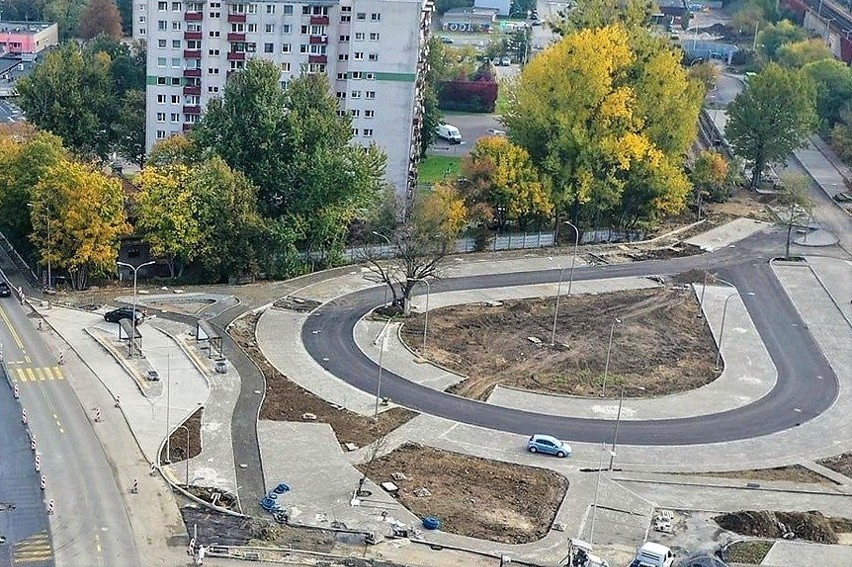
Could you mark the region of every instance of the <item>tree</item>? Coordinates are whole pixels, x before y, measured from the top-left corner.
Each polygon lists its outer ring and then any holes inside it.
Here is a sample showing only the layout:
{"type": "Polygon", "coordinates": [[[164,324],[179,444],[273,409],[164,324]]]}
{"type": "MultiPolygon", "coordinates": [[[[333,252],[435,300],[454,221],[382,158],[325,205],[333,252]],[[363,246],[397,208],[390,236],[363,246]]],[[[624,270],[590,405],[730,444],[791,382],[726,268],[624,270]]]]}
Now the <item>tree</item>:
{"type": "Polygon", "coordinates": [[[358,259],[366,263],[369,270],[388,286],[392,294],[392,306],[406,316],[410,315],[410,299],[412,291],[419,281],[438,277],[447,255],[455,251],[454,242],[466,221],[466,209],[463,200],[452,185],[439,183],[434,186],[432,192],[418,200],[410,220],[401,226],[388,238],[392,251],[389,260],[385,251],[372,247],[362,249],[358,259]]]}
{"type": "Polygon", "coordinates": [[[757,39],[764,56],[771,60],[776,60],[778,49],[783,45],[800,41],[807,39],[809,35],[809,31],[801,27],[788,20],[783,20],[775,24],[770,24],[762,29],[759,34],[757,39]]]}
{"type": "Polygon", "coordinates": [[[706,196],[718,201],[726,200],[730,173],[729,163],[720,153],[709,150],[705,150],[700,153],[693,166],[690,175],[690,179],[694,186],[696,197],[697,219],[701,220],[702,202],[706,196]]]}
{"type": "Polygon", "coordinates": [[[47,0],[44,7],[42,20],[58,23],[59,39],[62,40],[73,38],[77,32],[82,12],[85,10],[86,3],[78,0],[47,0]]]}
{"type": "Polygon", "coordinates": [[[711,91],[715,86],[720,74],[720,68],[715,64],[708,62],[703,62],[689,67],[689,76],[690,78],[703,84],[705,91],[711,91]]]}
{"type": "Polygon", "coordinates": [[[32,191],[32,241],[40,253],[43,264],[49,256],[54,266],[68,271],[74,289],[85,289],[90,275],[101,276],[114,273],[118,249],[118,236],[127,233],[130,227],[125,222],[122,187],[118,180],[107,176],[91,166],[62,158],[46,169],[32,191]],[[47,239],[48,218],[50,218],[50,240],[47,239]],[[50,215],[36,214],[36,211],[50,211],[50,215]]]}
{"type": "Polygon", "coordinates": [[[190,166],[198,163],[202,160],[201,151],[197,144],[191,139],[181,134],[168,137],[155,143],[148,157],[147,163],[152,166],[157,167],[162,167],[174,164],[181,164],[186,166],[190,166]]]}
{"type": "Polygon", "coordinates": [[[750,162],[752,171],[751,186],[756,187],[760,180],[761,174],[768,163],[785,160],[793,150],[804,145],[816,126],[815,96],[813,84],[802,71],[785,69],[773,63],[756,76],[751,78],[745,88],[728,107],[729,120],[726,127],[726,134],[736,153],[750,162]]]}
{"type": "Polygon", "coordinates": [[[118,153],[141,168],[145,161],[145,92],[138,90],[130,90],[123,96],[121,106],[116,117],[116,121],[113,125],[113,135],[118,153]]]}
{"type": "Polygon", "coordinates": [[[132,4],[132,0],[117,0],[117,7],[121,17],[122,35],[127,36],[131,36],[132,34],[133,21],[132,4]]]}
{"type": "Polygon", "coordinates": [[[850,107],[849,101],[852,100],[852,70],[843,62],[833,59],[825,59],[804,65],[803,70],[813,81],[816,91],[816,109],[821,122],[821,128],[825,130],[830,129],[841,120],[841,114],[850,107]]]}
{"type": "Polygon", "coordinates": [[[628,30],[644,27],[654,10],[654,3],[650,0],[627,0],[616,2],[609,0],[578,0],[564,10],[559,13],[560,19],[553,22],[548,23],[555,33],[564,36],[576,31],[586,29],[598,29],[610,26],[619,25],[628,30]]]}
{"type": "Polygon", "coordinates": [[[90,0],[80,17],[79,30],[79,36],[85,40],[89,40],[99,35],[103,34],[116,40],[120,40],[122,36],[122,25],[121,16],[114,0],[90,0]]]}
{"type": "Polygon", "coordinates": [[[821,60],[833,59],[833,54],[821,38],[814,38],[791,43],[787,43],[781,46],[776,52],[776,57],[779,64],[785,67],[792,68],[800,68],[809,63],[817,62],[821,60]]]}
{"type": "Polygon", "coordinates": [[[144,240],[151,245],[151,251],[154,255],[168,258],[171,277],[180,277],[186,264],[196,258],[202,238],[202,231],[198,216],[198,203],[190,187],[191,173],[189,168],[181,164],[175,164],[159,168],[147,167],[135,178],[140,190],[136,197],[138,208],[137,229],[142,231],[144,240]]]}
{"type": "Polygon", "coordinates": [[[463,164],[462,175],[465,181],[459,183],[459,189],[469,210],[477,215],[482,222],[496,222],[501,229],[508,220],[516,220],[522,230],[532,218],[550,216],[553,207],[547,191],[540,179],[527,151],[501,136],[481,137],[463,164]]]}
{"type": "Polygon", "coordinates": [[[109,154],[112,144],[112,121],[116,112],[117,102],[113,94],[109,55],[100,52],[87,59],[76,44],[69,42],[46,55],[43,62],[35,68],[31,75],[19,81],[20,107],[27,112],[27,118],[38,127],[60,136],[66,145],[82,155],[93,155],[103,159],[109,154]]]}
{"type": "Polygon", "coordinates": [[[781,178],[782,189],[776,200],[784,208],[784,213],[780,220],[787,230],[786,245],[785,250],[786,258],[790,259],[790,251],[793,228],[807,223],[812,211],[814,203],[810,195],[808,178],[801,175],[787,174],[781,178]]]}

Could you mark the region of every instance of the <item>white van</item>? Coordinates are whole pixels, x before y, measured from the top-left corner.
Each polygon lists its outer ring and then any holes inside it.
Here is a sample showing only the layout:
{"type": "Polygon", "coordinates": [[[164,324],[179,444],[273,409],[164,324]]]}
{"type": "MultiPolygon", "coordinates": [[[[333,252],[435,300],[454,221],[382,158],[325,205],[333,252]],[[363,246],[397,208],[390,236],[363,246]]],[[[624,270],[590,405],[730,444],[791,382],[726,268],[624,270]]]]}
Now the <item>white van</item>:
{"type": "Polygon", "coordinates": [[[458,128],[449,124],[439,124],[436,128],[436,133],[438,137],[448,141],[451,144],[460,144],[462,140],[460,132],[458,128]]]}
{"type": "Polygon", "coordinates": [[[636,557],[631,564],[631,567],[646,567],[671,567],[674,561],[674,555],[668,547],[654,542],[647,542],[638,549],[636,557]]]}

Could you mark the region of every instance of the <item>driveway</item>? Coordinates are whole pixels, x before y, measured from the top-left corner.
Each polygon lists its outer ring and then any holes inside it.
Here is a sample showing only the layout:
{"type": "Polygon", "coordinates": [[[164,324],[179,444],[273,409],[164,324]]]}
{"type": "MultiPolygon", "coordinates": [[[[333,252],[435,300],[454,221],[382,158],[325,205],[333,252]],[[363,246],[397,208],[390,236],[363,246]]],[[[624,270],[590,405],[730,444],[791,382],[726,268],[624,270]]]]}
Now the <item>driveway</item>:
{"type": "Polygon", "coordinates": [[[432,155],[466,156],[471,150],[479,138],[490,135],[489,130],[501,130],[505,128],[498,120],[498,115],[490,114],[444,113],[444,121],[459,128],[463,140],[462,144],[452,145],[444,140],[438,139],[429,151],[432,155]]]}

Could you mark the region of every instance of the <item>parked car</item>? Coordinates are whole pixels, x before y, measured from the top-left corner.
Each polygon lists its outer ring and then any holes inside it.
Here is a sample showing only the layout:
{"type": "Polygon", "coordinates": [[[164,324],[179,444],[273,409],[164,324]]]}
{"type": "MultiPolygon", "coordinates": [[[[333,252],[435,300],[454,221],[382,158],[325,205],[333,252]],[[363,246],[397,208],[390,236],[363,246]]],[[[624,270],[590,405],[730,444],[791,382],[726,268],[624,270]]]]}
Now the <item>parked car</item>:
{"type": "Polygon", "coordinates": [[[511,66],[511,58],[507,56],[505,56],[501,58],[501,65],[504,66],[511,66]]]}
{"type": "Polygon", "coordinates": [[[440,39],[443,44],[453,44],[454,42],[455,41],[451,38],[447,37],[441,37],[440,39]]]}
{"type": "Polygon", "coordinates": [[[538,434],[531,436],[527,444],[527,448],[530,453],[537,453],[539,452],[554,455],[560,458],[571,456],[572,452],[570,445],[550,435],[538,434]]]}
{"type": "MultiPolygon", "coordinates": [[[[108,312],[103,315],[106,322],[118,323],[122,319],[129,319],[133,318],[134,310],[130,307],[121,307],[119,308],[108,312]]],[[[141,310],[136,309],[135,312],[136,323],[139,324],[144,320],[144,315],[141,310]]]]}
{"type": "Polygon", "coordinates": [[[462,140],[460,130],[456,127],[450,124],[439,124],[436,128],[436,136],[447,141],[451,144],[460,144],[462,140]]]}
{"type": "Polygon", "coordinates": [[[9,284],[4,281],[0,281],[0,297],[7,297],[11,296],[11,290],[9,284]]]}
{"type": "Polygon", "coordinates": [[[672,567],[674,560],[674,555],[670,548],[660,544],[652,542],[647,542],[638,549],[637,554],[630,567],[672,567]]]}

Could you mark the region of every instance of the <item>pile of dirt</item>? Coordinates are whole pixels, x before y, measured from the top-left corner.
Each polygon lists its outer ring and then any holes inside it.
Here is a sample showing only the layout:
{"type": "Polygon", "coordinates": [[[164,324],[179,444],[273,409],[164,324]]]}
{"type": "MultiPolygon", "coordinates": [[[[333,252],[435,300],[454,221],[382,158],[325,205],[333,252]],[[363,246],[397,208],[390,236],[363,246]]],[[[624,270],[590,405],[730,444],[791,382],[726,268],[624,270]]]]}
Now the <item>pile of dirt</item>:
{"type": "Polygon", "coordinates": [[[819,464],[845,476],[852,478],[852,453],[845,453],[840,455],[828,458],[818,461],[819,464]]]}
{"type": "Polygon", "coordinates": [[[691,476],[712,477],[719,478],[757,480],[766,481],[785,481],[799,483],[830,484],[835,484],[828,478],[799,464],[786,466],[763,469],[756,469],[733,471],[716,472],[686,473],[691,476]]]}
{"type": "MultiPolygon", "coordinates": [[[[616,317],[607,382],[606,396],[618,396],[621,385],[626,386],[625,395],[663,395],[698,388],[714,380],[719,374],[715,367],[715,343],[703,318],[699,317],[698,303],[692,290],[680,287],[633,290],[593,295],[563,296],[560,302],[555,348],[549,346],[554,310],[553,298],[503,301],[500,305],[469,304],[445,307],[430,312],[426,357],[469,377],[450,389],[456,394],[484,400],[496,384],[522,389],[563,394],[594,396],[601,394],[610,332],[616,317]]],[[[402,330],[403,339],[414,348],[421,348],[424,318],[421,313],[408,320],[402,330]]]]}
{"type": "Polygon", "coordinates": [[[418,414],[403,408],[394,408],[380,414],[377,420],[360,415],[330,403],[300,387],[275,369],[264,357],[255,340],[255,330],[260,314],[253,314],[237,319],[228,330],[229,334],[261,370],[266,380],[266,396],[260,410],[260,419],[276,421],[302,421],[328,423],[332,428],[341,444],[353,443],[359,446],[366,446],[407,422],[418,414]]]}
{"type": "Polygon", "coordinates": [[[529,543],[543,538],[548,532],[568,488],[568,480],[555,472],[544,469],[484,459],[407,443],[385,456],[359,466],[360,470],[375,482],[393,481],[399,488],[397,498],[407,508],[419,517],[435,516],[442,521],[442,530],[461,535],[511,544],[529,543]]]}
{"type": "Polygon", "coordinates": [[[183,460],[187,458],[187,443],[189,443],[189,453],[188,458],[192,458],[200,454],[201,450],[201,425],[203,412],[203,408],[198,408],[182,425],[188,429],[178,426],[170,436],[168,445],[169,451],[169,455],[166,454],[167,446],[164,445],[161,451],[160,460],[163,463],[175,463],[183,460]]]}
{"type": "Polygon", "coordinates": [[[237,497],[232,493],[212,487],[198,486],[183,486],[190,493],[204,501],[229,510],[238,511],[239,509],[237,497]]]}
{"type": "Polygon", "coordinates": [[[852,530],[852,520],[840,517],[826,517],[820,511],[799,512],[763,511],[742,511],[720,515],[712,518],[724,529],[740,534],[768,538],[803,539],[817,543],[832,544],[838,543],[838,533],[846,533],[852,530]]]}

